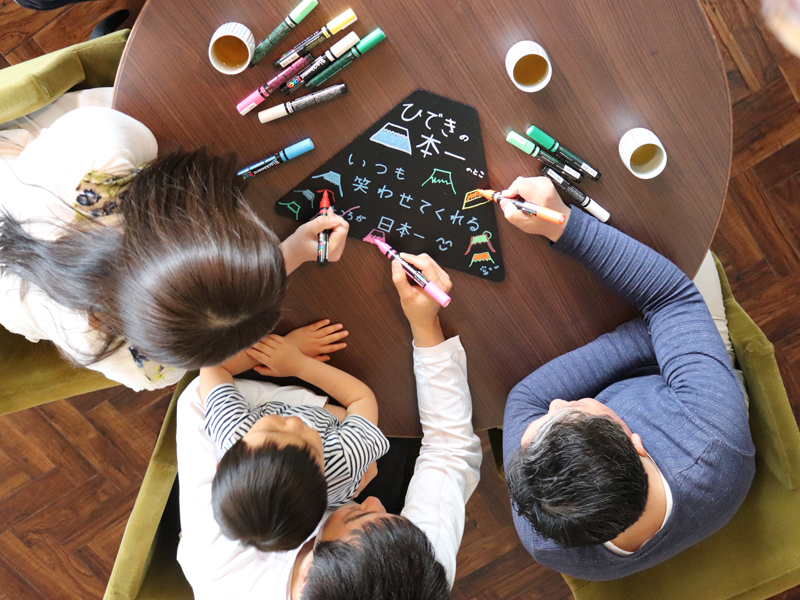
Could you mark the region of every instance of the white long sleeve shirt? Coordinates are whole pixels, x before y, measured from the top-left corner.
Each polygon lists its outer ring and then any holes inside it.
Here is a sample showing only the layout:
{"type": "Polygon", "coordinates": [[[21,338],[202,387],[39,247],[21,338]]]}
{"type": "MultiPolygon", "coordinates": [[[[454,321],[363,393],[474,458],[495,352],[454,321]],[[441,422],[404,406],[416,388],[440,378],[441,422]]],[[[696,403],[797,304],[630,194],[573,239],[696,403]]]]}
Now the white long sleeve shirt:
{"type": "MultiPolygon", "coordinates": [[[[456,556],[463,533],[465,518],[465,505],[478,483],[482,455],[479,440],[473,431],[471,399],[467,381],[466,355],[457,336],[433,348],[414,348],[414,361],[420,417],[423,430],[422,448],[409,487],[402,515],[418,526],[428,536],[451,584],[455,578],[456,556]]],[[[211,486],[216,467],[213,442],[204,430],[204,412],[195,380],[178,399],[177,448],[182,536],[178,551],[178,559],[194,591],[196,600],[236,598],[243,600],[284,600],[289,598],[292,570],[300,548],[291,551],[266,553],[245,547],[224,537],[214,519],[211,507],[211,486]]],[[[299,405],[321,405],[325,400],[298,388],[261,387],[272,384],[238,381],[237,385],[248,402],[254,405],[269,399],[271,394],[279,393],[281,402],[299,405]]],[[[316,535],[331,513],[327,511],[311,538],[316,535]]]]}
{"type": "MultiPolygon", "coordinates": [[[[18,127],[0,128],[0,208],[25,224],[28,233],[44,240],[55,240],[62,234],[61,224],[75,220],[74,204],[81,180],[89,171],[123,177],[156,158],[157,144],[154,136],[144,125],[124,114],[102,106],[90,106],[72,94],[66,94],[62,99],[32,116],[7,125],[18,127]]],[[[35,284],[30,284],[25,298],[21,296],[23,280],[6,272],[0,276],[0,325],[13,333],[25,336],[29,341],[50,340],[65,355],[81,364],[102,346],[103,340],[84,314],[67,308],[57,303],[35,284]]],[[[136,391],[160,388],[176,383],[186,371],[178,369],[157,372],[148,370],[152,362],[139,364],[126,343],[117,351],[88,367],[136,391]]]]}

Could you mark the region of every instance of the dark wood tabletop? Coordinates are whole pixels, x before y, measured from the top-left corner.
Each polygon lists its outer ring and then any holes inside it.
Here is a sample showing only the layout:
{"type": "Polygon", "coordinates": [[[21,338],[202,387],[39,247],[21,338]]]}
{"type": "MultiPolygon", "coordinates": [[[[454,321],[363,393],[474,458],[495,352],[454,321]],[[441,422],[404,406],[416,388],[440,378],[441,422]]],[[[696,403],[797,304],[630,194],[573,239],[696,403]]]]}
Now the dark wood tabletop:
{"type": "MultiPolygon", "coordinates": [[[[237,151],[242,167],[305,137],[311,137],[317,149],[253,179],[246,196],[282,239],[290,234],[297,223],[274,214],[273,203],[416,88],[422,88],[478,108],[492,187],[503,190],[516,176],[537,174],[539,163],[505,142],[506,133],[535,123],[602,171],[602,181],[579,186],[612,214],[610,224],[661,252],[692,277],[713,237],[725,195],[731,159],[731,118],[725,72],[698,0],[673,0],[669,2],[601,0],[434,0],[325,0],[258,65],[236,76],[221,75],[208,63],[207,46],[216,27],[231,20],[246,24],[260,42],[298,2],[294,0],[149,0],[132,33],[118,75],[114,106],[144,123],[156,135],[160,150],[211,144],[216,151],[237,151]],[[360,19],[350,29],[363,36],[380,26],[388,38],[329,82],[346,82],[351,92],[342,98],[262,126],[254,111],[243,118],[236,110],[237,103],[275,74],[272,60],[350,6],[360,19]],[[530,95],[517,89],[505,73],[504,58],[510,45],[528,38],[544,46],[553,64],[553,78],[544,90],[530,95]],[[661,138],[669,157],[665,171],[653,180],[638,180],[622,165],[617,148],[621,135],[633,127],[648,127],[661,138]]],[[[528,236],[508,224],[497,212],[507,278],[498,284],[452,270],[452,304],[440,313],[446,335],[460,335],[467,354],[476,430],[501,425],[506,395],[519,380],[547,361],[588,342],[637,314],[573,261],[550,250],[545,240],[528,236]]],[[[350,333],[347,349],[335,354],[331,363],[364,380],[376,393],[381,409],[380,426],[388,435],[411,436],[420,434],[409,331],[392,284],[388,262],[372,247],[350,238],[343,260],[324,269],[308,263],[291,275],[281,332],[324,317],[343,322],[350,333]]],[[[268,98],[258,109],[278,103],[268,98]]]]}

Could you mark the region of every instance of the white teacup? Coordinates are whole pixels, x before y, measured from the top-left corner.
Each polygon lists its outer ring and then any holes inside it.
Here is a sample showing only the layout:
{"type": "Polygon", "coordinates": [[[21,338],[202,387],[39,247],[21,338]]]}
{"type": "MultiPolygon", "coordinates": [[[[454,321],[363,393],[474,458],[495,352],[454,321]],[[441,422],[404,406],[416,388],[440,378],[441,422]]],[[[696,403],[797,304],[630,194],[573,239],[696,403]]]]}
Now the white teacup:
{"type": "Polygon", "coordinates": [[[530,41],[520,41],[513,45],[507,53],[505,63],[507,72],[513,83],[521,90],[527,92],[535,92],[544,88],[550,80],[552,75],[552,68],[549,57],[540,44],[530,41]]]}
{"type": "Polygon", "coordinates": [[[667,155],[663,145],[657,136],[646,128],[634,128],[625,133],[622,137],[619,144],[619,154],[626,167],[637,177],[643,179],[654,178],[664,170],[667,162],[667,155]]]}
{"type": "Polygon", "coordinates": [[[250,63],[255,47],[255,39],[251,31],[245,26],[239,23],[231,22],[223,25],[217,29],[211,39],[209,46],[209,59],[213,66],[222,73],[231,75],[244,71],[250,63]]]}

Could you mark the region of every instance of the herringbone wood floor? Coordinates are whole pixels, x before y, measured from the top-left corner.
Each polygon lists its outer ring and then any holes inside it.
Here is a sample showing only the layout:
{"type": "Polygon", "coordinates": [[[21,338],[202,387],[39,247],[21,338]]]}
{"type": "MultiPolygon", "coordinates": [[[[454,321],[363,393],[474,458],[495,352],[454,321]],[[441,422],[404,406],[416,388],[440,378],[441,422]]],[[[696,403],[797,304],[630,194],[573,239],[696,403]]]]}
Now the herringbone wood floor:
{"type": "MultiPolygon", "coordinates": [[[[114,388],[0,418],[0,600],[88,600],[101,597],[171,394],[170,390],[138,394],[114,388]]],[[[700,0],[718,38],[728,74],[734,122],[734,155],[728,199],[712,247],[727,269],[736,297],[773,342],[796,417],[800,417],[800,148],[800,61],[787,53],[766,30],[758,13],[758,0],[700,0]]],[[[466,530],[460,554],[454,600],[563,600],[571,595],[558,574],[536,564],[518,543],[504,486],[495,475],[487,443],[481,484],[468,506],[466,530]]],[[[99,0],[41,14],[23,9],[11,0],[0,0],[0,68],[88,39],[95,22],[121,7],[138,14],[144,0],[99,0]]],[[[800,599],[800,587],[774,597],[784,600],[800,599]]]]}

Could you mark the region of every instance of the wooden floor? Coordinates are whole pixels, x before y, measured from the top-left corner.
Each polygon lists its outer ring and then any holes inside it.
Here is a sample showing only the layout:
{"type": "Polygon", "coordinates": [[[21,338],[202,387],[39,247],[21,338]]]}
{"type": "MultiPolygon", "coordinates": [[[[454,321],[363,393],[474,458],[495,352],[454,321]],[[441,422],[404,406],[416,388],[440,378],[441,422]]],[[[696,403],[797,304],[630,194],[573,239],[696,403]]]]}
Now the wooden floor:
{"type": "MultiPolygon", "coordinates": [[[[137,394],[119,388],[63,401],[0,418],[0,600],[89,600],[101,597],[170,397],[170,390],[137,394]]],[[[772,341],[797,419],[800,413],[800,102],[800,61],[787,53],[766,30],[758,14],[758,0],[701,0],[718,38],[728,73],[733,108],[734,154],[728,199],[712,247],[725,266],[737,298],[772,341]]],[[[511,522],[509,504],[503,483],[495,475],[486,443],[482,482],[469,504],[453,599],[460,600],[567,599],[571,595],[559,575],[536,564],[519,544],[511,522]]],[[[41,14],[21,8],[11,0],[0,0],[0,68],[85,40],[97,20],[117,9],[127,8],[137,15],[144,0],[99,0],[41,14]]],[[[775,597],[800,600],[800,587],[775,597]]]]}

